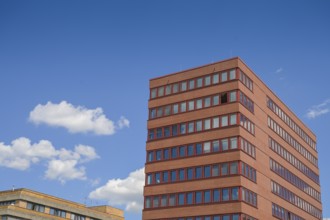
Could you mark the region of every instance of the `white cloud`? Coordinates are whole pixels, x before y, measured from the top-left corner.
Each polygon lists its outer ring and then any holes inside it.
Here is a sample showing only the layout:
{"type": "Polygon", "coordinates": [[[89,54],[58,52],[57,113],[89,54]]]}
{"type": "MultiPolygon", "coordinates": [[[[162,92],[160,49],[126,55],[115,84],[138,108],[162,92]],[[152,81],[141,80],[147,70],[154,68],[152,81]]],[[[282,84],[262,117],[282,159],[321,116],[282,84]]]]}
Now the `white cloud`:
{"type": "Polygon", "coordinates": [[[82,180],[87,179],[85,169],[86,168],[80,164],[99,158],[93,147],[82,145],[78,145],[72,150],[63,148],[59,149],[55,149],[51,142],[46,140],[41,140],[36,143],[32,143],[28,138],[20,137],[20,138],[13,140],[10,145],[6,145],[2,142],[0,142],[0,166],[24,171],[30,168],[32,164],[37,164],[42,161],[47,163],[47,169],[45,172],[45,178],[53,180],[57,180],[63,183],[69,180],[77,179],[82,180]]]}
{"type": "Polygon", "coordinates": [[[281,73],[283,70],[283,68],[279,68],[274,72],[277,73],[281,73]]]}
{"type": "Polygon", "coordinates": [[[89,194],[89,198],[94,199],[107,200],[110,205],[125,205],[125,210],[132,212],[141,212],[143,205],[143,189],[145,178],[144,172],[144,168],[140,169],[130,173],[127,178],[123,179],[110,179],[106,185],[100,187],[93,191],[89,194]]]}
{"type": "Polygon", "coordinates": [[[111,135],[115,133],[117,129],[120,129],[125,127],[129,127],[129,122],[126,118],[122,116],[118,122],[117,125],[112,121],[105,116],[103,112],[102,108],[88,109],[82,106],[75,106],[65,101],[63,101],[58,104],[50,102],[47,102],[45,105],[39,104],[31,111],[29,116],[29,120],[35,124],[44,124],[55,127],[63,127],[67,129],[70,133],[93,133],[97,135],[111,135]]]}
{"type": "Polygon", "coordinates": [[[318,105],[313,106],[309,109],[308,110],[306,115],[308,119],[313,119],[322,115],[326,114],[330,112],[330,99],[325,100],[325,101],[318,105]]]}

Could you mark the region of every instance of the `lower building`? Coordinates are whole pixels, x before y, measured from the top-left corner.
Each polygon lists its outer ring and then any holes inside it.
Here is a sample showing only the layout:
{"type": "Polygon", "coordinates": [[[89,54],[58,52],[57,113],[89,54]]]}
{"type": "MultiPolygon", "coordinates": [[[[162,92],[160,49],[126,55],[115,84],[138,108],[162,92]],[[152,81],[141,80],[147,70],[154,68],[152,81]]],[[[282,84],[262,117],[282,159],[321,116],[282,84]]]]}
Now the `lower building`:
{"type": "Polygon", "coordinates": [[[27,189],[14,189],[16,190],[0,191],[0,220],[58,220],[62,219],[81,220],[124,220],[124,213],[122,210],[108,206],[96,206],[88,207],[84,205],[49,195],[27,189]]]}

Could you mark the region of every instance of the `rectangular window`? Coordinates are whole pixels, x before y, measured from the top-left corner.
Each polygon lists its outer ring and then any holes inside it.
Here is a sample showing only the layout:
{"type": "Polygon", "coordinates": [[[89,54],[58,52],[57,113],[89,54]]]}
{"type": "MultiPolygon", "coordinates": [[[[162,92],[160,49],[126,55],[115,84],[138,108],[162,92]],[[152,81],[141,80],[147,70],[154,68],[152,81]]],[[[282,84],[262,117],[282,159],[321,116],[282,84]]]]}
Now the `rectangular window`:
{"type": "Polygon", "coordinates": [[[216,117],[212,118],[212,124],[213,128],[219,128],[219,117],[216,117]]]}
{"type": "Polygon", "coordinates": [[[174,84],[173,85],[173,93],[177,93],[179,91],[179,87],[178,83],[174,84]]]}
{"type": "Polygon", "coordinates": [[[204,203],[208,203],[211,202],[211,191],[209,190],[205,191],[204,192],[204,203]]]}
{"type": "Polygon", "coordinates": [[[164,115],[166,116],[170,115],[171,111],[171,106],[169,105],[167,106],[165,106],[164,115]]]}
{"type": "Polygon", "coordinates": [[[165,89],[165,95],[167,95],[171,94],[171,85],[167,85],[165,89]]]}
{"type": "Polygon", "coordinates": [[[156,118],[156,109],[151,109],[150,112],[150,117],[151,119],[156,118]]]}
{"type": "Polygon", "coordinates": [[[221,127],[229,126],[228,125],[228,116],[222,116],[221,119],[221,127]]]}
{"type": "Polygon", "coordinates": [[[154,196],[153,199],[153,208],[155,208],[159,207],[159,197],[158,196],[154,196]]]}
{"type": "Polygon", "coordinates": [[[161,107],[157,109],[157,117],[162,117],[163,113],[163,108],[161,107]]]}
{"type": "Polygon", "coordinates": [[[162,154],[161,150],[157,150],[156,153],[156,160],[161,160],[162,158],[161,159],[162,154]]]}
{"type": "Polygon", "coordinates": [[[164,94],[164,87],[159,87],[158,90],[158,97],[165,95],[164,94]]]}
{"type": "Polygon", "coordinates": [[[176,201],[175,203],[176,199],[176,198],[175,194],[171,194],[169,197],[169,206],[175,206],[176,204],[175,205],[176,201]]]}
{"type": "Polygon", "coordinates": [[[205,82],[204,80],[205,86],[207,86],[211,84],[211,76],[207,76],[204,78],[205,82]]]}
{"type": "Polygon", "coordinates": [[[193,178],[193,172],[194,172],[193,168],[188,168],[187,171],[187,178],[188,180],[192,180],[193,178]]]}
{"type": "Polygon", "coordinates": [[[173,147],[171,150],[171,157],[172,159],[177,158],[177,147],[173,147]]]}
{"type": "Polygon", "coordinates": [[[184,170],[185,171],[184,169],[180,169],[179,172],[179,180],[181,181],[185,180],[184,170]]]}
{"type": "Polygon", "coordinates": [[[221,96],[221,104],[226,103],[228,102],[228,98],[226,97],[228,97],[227,94],[228,93],[222,93],[221,96]]]}
{"type": "Polygon", "coordinates": [[[151,208],[151,198],[150,197],[146,197],[145,202],[145,208],[151,208]]]}
{"type": "Polygon", "coordinates": [[[209,142],[204,142],[203,147],[203,152],[206,153],[210,153],[211,151],[211,143],[209,142]]]}
{"type": "Polygon", "coordinates": [[[157,94],[157,88],[153,88],[152,90],[151,88],[151,96],[152,100],[154,98],[156,98],[157,94]]]}
{"type": "Polygon", "coordinates": [[[157,128],[157,138],[161,138],[162,136],[162,128],[157,128]]]}
{"type": "Polygon", "coordinates": [[[189,83],[189,90],[194,89],[195,88],[195,84],[194,80],[190,80],[189,83]]]}
{"type": "Polygon", "coordinates": [[[204,178],[207,178],[211,176],[211,166],[205,166],[204,169],[204,178]]]}
{"type": "Polygon", "coordinates": [[[213,98],[213,106],[218,105],[219,105],[219,95],[215,95],[217,96],[213,96],[212,100],[213,98]]]}
{"type": "Polygon", "coordinates": [[[151,151],[149,152],[148,153],[148,162],[152,162],[153,160],[153,152],[151,151]]]}
{"type": "Polygon", "coordinates": [[[172,125],[172,136],[174,136],[178,135],[178,125],[172,125]]]}
{"type": "Polygon", "coordinates": [[[186,197],[187,203],[188,205],[193,204],[193,194],[194,193],[190,192],[188,193],[187,194],[187,199],[186,197]]]}
{"type": "Polygon", "coordinates": [[[196,109],[201,109],[202,107],[203,100],[202,99],[198,99],[196,102],[196,109]]]}
{"type": "Polygon", "coordinates": [[[238,162],[232,162],[230,165],[230,174],[237,174],[238,172],[238,162]]]}
{"type": "Polygon", "coordinates": [[[212,142],[213,148],[213,152],[218,152],[220,149],[219,145],[219,141],[217,140],[216,140],[212,142]]]}
{"type": "Polygon", "coordinates": [[[170,126],[168,126],[164,128],[164,137],[169,137],[170,135],[170,126]]]}
{"type": "Polygon", "coordinates": [[[176,177],[176,171],[171,171],[171,182],[175,182],[177,178],[176,177]]]}
{"type": "Polygon", "coordinates": [[[220,190],[216,189],[217,190],[213,190],[213,202],[219,202],[220,200],[220,190]]]}
{"type": "Polygon", "coordinates": [[[197,81],[197,88],[201,88],[203,85],[203,78],[198,78],[197,81]]]}
{"type": "Polygon", "coordinates": [[[208,130],[211,129],[211,120],[209,119],[205,119],[204,122],[204,130],[208,130]]]}
{"type": "Polygon", "coordinates": [[[181,91],[186,91],[187,89],[187,82],[181,82],[180,86],[181,84],[181,91]]]}
{"type": "Polygon", "coordinates": [[[206,107],[210,107],[211,105],[211,98],[210,97],[206,97],[205,99],[204,97],[204,105],[205,109],[206,107]]]}
{"type": "Polygon", "coordinates": [[[222,164],[221,165],[221,176],[228,175],[228,163],[224,163],[222,164]]]}
{"type": "Polygon", "coordinates": [[[188,110],[190,111],[194,110],[194,106],[195,108],[194,103],[195,105],[194,101],[189,101],[188,104],[188,110]]]}
{"type": "Polygon", "coordinates": [[[234,69],[230,70],[230,80],[236,79],[236,71],[237,70],[234,69]]]}
{"type": "Polygon", "coordinates": [[[185,134],[186,132],[186,124],[184,123],[182,124],[180,124],[180,134],[185,134]]]}
{"type": "Polygon", "coordinates": [[[164,157],[164,160],[168,160],[169,158],[169,149],[164,149],[163,153],[164,157]]]}
{"type": "Polygon", "coordinates": [[[237,149],[238,148],[237,141],[237,137],[233,137],[235,138],[230,138],[230,149],[237,149]]]}
{"type": "Polygon", "coordinates": [[[228,201],[229,199],[229,189],[222,189],[222,201],[228,201]]]}
{"type": "Polygon", "coordinates": [[[181,146],[179,149],[179,153],[180,157],[184,157],[185,155],[185,149],[186,147],[185,146],[181,146]]]}
{"type": "Polygon", "coordinates": [[[196,122],[196,130],[197,132],[202,131],[202,120],[200,120],[196,122]]]}
{"type": "Polygon", "coordinates": [[[227,76],[227,72],[222,72],[221,75],[221,82],[224,82],[228,80],[227,76]]]}
{"type": "Polygon", "coordinates": [[[230,125],[236,125],[237,123],[237,114],[234,114],[230,115],[230,125]]]}
{"type": "Polygon", "coordinates": [[[188,133],[190,133],[194,132],[194,122],[189,122],[188,127],[188,133]]]}
{"type": "Polygon", "coordinates": [[[196,192],[195,196],[196,198],[196,199],[195,203],[198,204],[202,203],[202,192],[196,192]]]}
{"type": "Polygon", "coordinates": [[[183,193],[179,193],[178,198],[178,205],[184,205],[184,200],[185,194],[183,193]]]}
{"type": "Polygon", "coordinates": [[[182,102],[180,105],[180,112],[185,112],[186,110],[186,102],[182,102]]]}
{"type": "Polygon", "coordinates": [[[229,101],[231,102],[235,102],[237,100],[236,95],[236,91],[232,91],[234,92],[230,92],[229,97],[229,101]]]}
{"type": "Polygon", "coordinates": [[[219,82],[219,74],[217,73],[213,75],[212,78],[212,83],[214,84],[218,84],[219,82]]]}
{"type": "Polygon", "coordinates": [[[193,156],[194,154],[194,147],[191,143],[191,145],[188,145],[188,156],[193,156]]]}
{"type": "Polygon", "coordinates": [[[169,179],[168,178],[168,172],[166,171],[164,172],[163,173],[163,182],[166,183],[167,183],[169,179]]]}
{"type": "Polygon", "coordinates": [[[222,139],[221,142],[222,147],[222,151],[224,151],[228,150],[228,139],[222,139]]]}
{"type": "Polygon", "coordinates": [[[152,174],[148,174],[147,177],[147,185],[153,184],[152,183],[152,174]]]}
{"type": "Polygon", "coordinates": [[[212,176],[219,176],[219,166],[217,165],[213,165],[212,168],[212,176]]]}
{"type": "Polygon", "coordinates": [[[155,173],[155,183],[158,184],[161,182],[160,177],[160,173],[155,173]]]}
{"type": "Polygon", "coordinates": [[[197,179],[202,178],[202,167],[196,167],[195,170],[195,178],[197,179]]]}
{"type": "Polygon", "coordinates": [[[167,196],[166,195],[162,195],[161,198],[161,207],[163,207],[167,206],[167,196]]]}
{"type": "Polygon", "coordinates": [[[198,155],[202,154],[203,150],[202,148],[202,144],[201,143],[197,143],[199,144],[196,144],[196,154],[198,155]]]}

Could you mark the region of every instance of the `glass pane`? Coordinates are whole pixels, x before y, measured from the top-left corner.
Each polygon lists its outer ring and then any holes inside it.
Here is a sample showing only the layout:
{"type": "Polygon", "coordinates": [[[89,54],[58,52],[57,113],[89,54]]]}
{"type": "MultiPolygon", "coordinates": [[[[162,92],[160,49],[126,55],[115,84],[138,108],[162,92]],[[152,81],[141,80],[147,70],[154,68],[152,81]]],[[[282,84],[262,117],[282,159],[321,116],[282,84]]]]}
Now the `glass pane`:
{"type": "Polygon", "coordinates": [[[196,153],[197,155],[202,154],[203,150],[202,149],[202,145],[203,144],[199,143],[197,144],[196,145],[196,153]]]}
{"type": "Polygon", "coordinates": [[[186,132],[186,124],[184,123],[185,124],[181,124],[180,127],[180,134],[185,134],[186,132]]]}
{"type": "Polygon", "coordinates": [[[230,174],[237,174],[238,172],[238,163],[236,162],[234,162],[230,164],[230,174]]]}
{"type": "Polygon", "coordinates": [[[221,121],[221,126],[223,127],[228,126],[228,116],[222,116],[221,121]]]}
{"type": "Polygon", "coordinates": [[[164,149],[164,159],[167,160],[169,159],[169,149],[164,149]]]}
{"type": "Polygon", "coordinates": [[[207,76],[203,79],[205,79],[204,84],[205,82],[205,86],[207,86],[211,84],[211,77],[209,76],[207,76]]]}
{"type": "Polygon", "coordinates": [[[216,117],[212,119],[212,122],[213,128],[219,128],[219,117],[216,117]]]}
{"type": "Polygon", "coordinates": [[[190,122],[188,125],[188,133],[190,133],[194,132],[194,122],[190,122]]]}
{"type": "Polygon", "coordinates": [[[206,97],[204,100],[204,107],[209,107],[211,104],[211,98],[210,97],[206,97]]]}
{"type": "Polygon", "coordinates": [[[188,109],[189,111],[194,110],[194,101],[189,101],[188,104],[188,109]]]}
{"type": "Polygon", "coordinates": [[[204,142],[204,144],[203,149],[204,153],[210,153],[211,151],[211,143],[209,142],[204,142]]]}
{"type": "Polygon", "coordinates": [[[223,72],[222,74],[221,72],[221,82],[224,82],[228,80],[227,76],[227,72],[223,72]]]}
{"type": "Polygon", "coordinates": [[[175,200],[176,200],[175,198],[175,194],[171,194],[169,200],[169,206],[174,206],[175,204],[175,200]]]}
{"type": "Polygon", "coordinates": [[[239,190],[238,192],[238,187],[234,187],[236,188],[232,188],[232,193],[231,197],[232,195],[232,200],[238,200],[238,194],[239,190]]]}
{"type": "Polygon", "coordinates": [[[219,176],[219,166],[217,165],[213,165],[212,168],[212,176],[219,176]]]}
{"type": "Polygon", "coordinates": [[[236,78],[236,73],[235,69],[231,69],[233,70],[230,70],[230,80],[232,80],[236,78]]]}
{"type": "Polygon", "coordinates": [[[194,146],[192,145],[188,145],[188,156],[190,156],[194,155],[194,146]]]}
{"type": "Polygon", "coordinates": [[[165,94],[167,95],[171,94],[171,85],[167,85],[165,89],[165,94]]]}
{"type": "Polygon", "coordinates": [[[221,93],[221,103],[224,104],[222,103],[227,103],[228,101],[227,93],[223,93],[222,95],[221,93]]]}
{"type": "Polygon", "coordinates": [[[177,157],[177,148],[175,147],[171,149],[171,158],[173,159],[177,157]]]}
{"type": "Polygon", "coordinates": [[[213,152],[216,152],[220,150],[219,143],[219,141],[217,140],[212,142],[213,146],[213,152]]]}
{"type": "Polygon", "coordinates": [[[163,96],[164,94],[164,87],[159,87],[158,90],[158,96],[163,96]]]}
{"type": "Polygon", "coordinates": [[[196,204],[202,203],[202,192],[196,192],[196,196],[195,194],[196,198],[196,204]]]}
{"type": "Polygon", "coordinates": [[[228,175],[228,163],[224,163],[222,164],[221,165],[221,174],[222,176],[227,175],[228,175]]]}
{"type": "Polygon", "coordinates": [[[171,182],[175,182],[176,180],[176,171],[171,171],[171,182]]]}
{"type": "Polygon", "coordinates": [[[187,204],[193,204],[193,194],[194,193],[191,192],[187,193],[187,204]]]}
{"type": "Polygon", "coordinates": [[[161,152],[162,154],[161,150],[157,150],[156,153],[156,160],[161,160],[162,158],[160,157],[162,156],[161,152]]]}
{"type": "Polygon", "coordinates": [[[186,102],[182,102],[180,105],[180,112],[185,112],[186,110],[186,102]]]}
{"type": "Polygon", "coordinates": [[[219,83],[219,74],[215,74],[212,76],[213,80],[212,78],[212,83],[215,84],[219,83]]]}
{"type": "Polygon", "coordinates": [[[219,95],[215,95],[217,96],[213,96],[213,105],[219,105],[219,95]]]}
{"type": "Polygon", "coordinates": [[[189,83],[189,88],[190,90],[195,88],[195,84],[194,80],[190,80],[189,83]]]}
{"type": "Polygon", "coordinates": [[[196,107],[197,109],[201,109],[202,107],[202,102],[203,100],[202,99],[198,99],[196,103],[196,107]]]}
{"type": "Polygon", "coordinates": [[[179,172],[179,180],[182,181],[185,179],[184,170],[185,169],[180,169],[179,172]]]}
{"type": "Polygon", "coordinates": [[[159,206],[159,197],[158,196],[154,196],[153,201],[153,207],[155,208],[159,206]]]}
{"type": "Polygon", "coordinates": [[[230,102],[235,102],[236,100],[236,91],[232,92],[230,92],[230,102]]]}
{"type": "Polygon", "coordinates": [[[178,204],[180,205],[184,205],[184,200],[185,194],[183,193],[179,193],[178,200],[178,204]]]}
{"type": "Polygon", "coordinates": [[[210,196],[211,192],[209,190],[208,191],[204,191],[204,203],[209,203],[211,200],[211,194],[210,196]]]}
{"type": "Polygon", "coordinates": [[[222,149],[223,151],[228,150],[228,139],[222,139],[221,141],[222,149]]]}
{"type": "Polygon", "coordinates": [[[202,87],[203,83],[203,78],[198,78],[197,81],[197,88],[198,88],[202,87]]]}
{"type": "Polygon", "coordinates": [[[173,93],[177,93],[178,91],[178,89],[179,87],[177,83],[175,84],[173,84],[173,93]]]}
{"type": "Polygon", "coordinates": [[[229,189],[222,189],[222,201],[228,201],[229,199],[229,189]]]}
{"type": "Polygon", "coordinates": [[[213,201],[215,202],[219,202],[220,200],[220,190],[213,190],[213,201]]]}
{"type": "Polygon", "coordinates": [[[230,117],[230,125],[234,125],[237,124],[237,115],[236,114],[232,114],[230,117]]]}
{"type": "Polygon", "coordinates": [[[187,82],[181,82],[181,91],[186,91],[187,89],[187,82]]]}
{"type": "Polygon", "coordinates": [[[211,166],[205,166],[204,169],[204,177],[207,178],[211,176],[211,166]]]}
{"type": "Polygon", "coordinates": [[[188,180],[192,180],[193,178],[193,172],[194,172],[193,168],[188,168],[187,171],[187,178],[188,180]]]}
{"type": "Polygon", "coordinates": [[[196,167],[195,170],[195,178],[197,179],[202,178],[202,167],[196,167]]]}
{"type": "Polygon", "coordinates": [[[233,138],[231,138],[230,141],[230,148],[233,149],[237,149],[238,148],[237,143],[237,138],[235,137],[233,138]]]}
{"type": "Polygon", "coordinates": [[[151,90],[151,98],[156,98],[157,94],[157,89],[155,88],[151,90]]]}
{"type": "Polygon", "coordinates": [[[180,157],[184,157],[185,155],[185,146],[181,146],[179,149],[179,151],[180,157]]]}
{"type": "Polygon", "coordinates": [[[204,130],[207,130],[211,128],[211,120],[209,119],[205,119],[204,122],[204,130]]]}

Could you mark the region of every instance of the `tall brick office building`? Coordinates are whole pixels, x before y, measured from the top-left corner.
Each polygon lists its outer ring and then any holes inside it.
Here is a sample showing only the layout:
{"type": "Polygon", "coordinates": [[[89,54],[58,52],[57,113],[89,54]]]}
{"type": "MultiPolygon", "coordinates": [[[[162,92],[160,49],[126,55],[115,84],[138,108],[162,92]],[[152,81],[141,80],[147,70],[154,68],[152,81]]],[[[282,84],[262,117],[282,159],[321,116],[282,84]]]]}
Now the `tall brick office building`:
{"type": "Polygon", "coordinates": [[[148,139],[146,145],[147,156],[145,169],[146,177],[144,192],[144,202],[143,219],[210,220],[265,220],[274,219],[297,220],[322,219],[322,209],[319,180],[318,157],[316,147],[316,137],[278,97],[237,57],[227,60],[175,73],[150,80],[150,90],[148,130],[148,139]]]}

